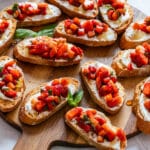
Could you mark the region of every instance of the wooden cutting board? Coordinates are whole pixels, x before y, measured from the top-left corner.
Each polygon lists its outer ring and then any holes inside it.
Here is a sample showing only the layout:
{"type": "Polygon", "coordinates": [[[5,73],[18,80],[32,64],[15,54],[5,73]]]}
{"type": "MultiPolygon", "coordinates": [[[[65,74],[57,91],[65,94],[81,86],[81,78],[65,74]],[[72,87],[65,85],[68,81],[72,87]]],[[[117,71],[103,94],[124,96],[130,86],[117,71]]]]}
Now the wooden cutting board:
{"type": "MultiPolygon", "coordinates": [[[[19,108],[9,113],[1,113],[1,115],[6,121],[22,131],[22,134],[14,148],[14,150],[45,150],[52,145],[57,141],[66,141],[70,143],[79,144],[86,144],[86,142],[72,131],[70,128],[65,125],[64,120],[64,115],[66,111],[70,109],[70,107],[66,106],[46,121],[39,125],[33,126],[28,126],[20,123],[18,119],[18,114],[19,108]]],[[[84,63],[89,60],[97,60],[105,64],[110,65],[113,57],[119,49],[118,44],[118,40],[115,44],[109,47],[102,48],[100,47],[96,48],[81,46],[84,50],[85,54],[84,58],[80,64],[68,67],[60,67],[56,68],[52,67],[35,65],[18,61],[18,65],[23,69],[25,75],[26,85],[26,93],[41,83],[49,81],[55,78],[60,77],[69,76],[77,78],[81,81],[81,85],[84,91],[84,97],[80,105],[86,107],[91,107],[101,111],[99,107],[92,102],[92,99],[83,83],[79,74],[80,65],[84,63]]],[[[126,133],[128,137],[135,135],[139,132],[136,127],[136,121],[135,117],[132,113],[131,108],[125,104],[119,113],[115,115],[110,117],[114,125],[124,128],[126,133]]],[[[131,100],[133,96],[133,92],[136,84],[140,82],[144,78],[131,78],[127,79],[119,79],[126,91],[126,100],[131,100]]],[[[144,18],[145,14],[134,8],[135,19],[133,20],[138,20],[144,18]]],[[[5,1],[0,0],[0,2],[4,4],[3,7],[1,4],[0,8],[4,8],[4,7],[13,3],[13,0],[5,1]]],[[[3,55],[8,55],[13,57],[12,52],[12,48],[8,49],[3,55]]]]}

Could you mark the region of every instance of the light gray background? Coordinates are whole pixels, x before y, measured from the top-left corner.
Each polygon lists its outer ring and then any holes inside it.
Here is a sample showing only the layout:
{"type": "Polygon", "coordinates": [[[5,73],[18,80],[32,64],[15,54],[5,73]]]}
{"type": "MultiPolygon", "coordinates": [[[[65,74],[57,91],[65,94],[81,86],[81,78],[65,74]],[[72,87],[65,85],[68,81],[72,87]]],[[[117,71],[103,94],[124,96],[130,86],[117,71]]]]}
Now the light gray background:
{"type": "MultiPolygon", "coordinates": [[[[15,129],[6,123],[0,118],[0,150],[11,150],[15,144],[20,135],[20,132],[15,129]]],[[[148,135],[141,134],[128,140],[128,146],[127,150],[150,150],[150,136],[148,135]]],[[[145,13],[145,14],[150,15],[150,0],[128,0],[128,2],[145,13]]],[[[55,147],[51,149],[54,150],[79,150],[79,148],[72,148],[74,149],[63,147],[55,147]]],[[[8,0],[0,0],[0,4],[4,6],[5,6],[5,2],[8,0]]],[[[94,149],[87,149],[86,147],[86,150],[96,150],[94,149]]],[[[14,0],[15,2],[18,0],[14,0]]],[[[85,150],[84,148],[83,150],[85,150]]]]}

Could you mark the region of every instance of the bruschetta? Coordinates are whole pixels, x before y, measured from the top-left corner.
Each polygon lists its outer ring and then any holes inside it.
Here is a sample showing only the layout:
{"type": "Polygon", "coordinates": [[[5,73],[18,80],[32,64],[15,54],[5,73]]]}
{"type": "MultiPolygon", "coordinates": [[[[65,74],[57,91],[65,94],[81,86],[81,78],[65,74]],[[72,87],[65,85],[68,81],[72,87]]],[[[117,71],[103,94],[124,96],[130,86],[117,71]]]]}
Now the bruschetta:
{"type": "Polygon", "coordinates": [[[1,57],[0,58],[0,111],[3,112],[9,112],[13,110],[18,106],[22,99],[25,89],[24,76],[22,70],[17,66],[16,61],[11,58],[7,56],[3,56],[1,57]]]}
{"type": "Polygon", "coordinates": [[[117,81],[116,73],[115,72],[112,68],[105,65],[97,61],[91,61],[87,62],[81,66],[81,75],[84,82],[89,92],[91,97],[96,104],[107,112],[111,114],[115,114],[116,113],[120,110],[124,103],[124,98],[125,94],[124,89],[121,84],[117,81]]]}
{"type": "Polygon", "coordinates": [[[38,26],[54,22],[58,19],[61,14],[61,13],[60,9],[53,5],[48,4],[43,2],[35,3],[37,2],[18,2],[20,3],[16,3],[4,9],[0,12],[0,17],[2,18],[6,18],[8,19],[13,18],[17,20],[17,27],[23,27],[34,26],[38,26]]]}
{"type": "Polygon", "coordinates": [[[113,59],[111,67],[115,70],[118,77],[126,77],[141,76],[145,76],[150,75],[150,61],[149,63],[150,55],[150,44],[149,44],[145,42],[141,45],[136,46],[136,48],[135,49],[131,49],[123,51],[119,51],[115,57],[113,59]]]}
{"type": "Polygon", "coordinates": [[[122,129],[112,125],[110,120],[109,118],[105,116],[105,114],[94,109],[88,108],[79,107],[75,107],[67,112],[65,116],[65,120],[68,126],[70,127],[78,134],[84,139],[92,146],[94,146],[98,149],[109,150],[125,150],[127,145],[127,142],[125,133],[122,129]]]}
{"type": "Polygon", "coordinates": [[[0,53],[3,53],[6,49],[7,48],[8,48],[12,41],[16,28],[16,20],[12,19],[0,19],[0,53]]]}
{"type": "Polygon", "coordinates": [[[95,18],[98,14],[98,9],[97,4],[95,0],[62,0],[64,1],[60,0],[47,0],[51,3],[57,6],[66,14],[71,17],[77,17],[81,18],[90,19],[95,18]]]}
{"type": "Polygon", "coordinates": [[[150,134],[150,77],[147,78],[139,83],[136,87],[135,90],[133,101],[133,110],[136,115],[137,119],[137,126],[139,130],[146,134],[150,134]]]}
{"type": "Polygon", "coordinates": [[[83,53],[82,49],[72,44],[66,42],[66,39],[62,38],[52,38],[45,36],[42,36],[38,37],[26,39],[17,44],[15,48],[14,49],[14,55],[17,59],[22,61],[31,63],[36,64],[43,65],[56,66],[66,66],[70,65],[77,64],[81,61],[83,57],[83,53]]]}
{"type": "Polygon", "coordinates": [[[19,116],[19,117],[21,121],[22,122],[29,125],[35,125],[40,123],[46,120],[47,119],[63,107],[67,104],[67,100],[68,92],[71,91],[69,92],[73,95],[77,92],[78,92],[80,84],[79,85],[79,81],[73,78],[69,77],[63,77],[65,78],[61,78],[55,79],[47,83],[45,83],[29,92],[26,96],[24,100],[20,109],[19,116]]]}
{"type": "Polygon", "coordinates": [[[107,24],[103,23],[98,20],[95,19],[87,20],[76,18],[72,18],[74,19],[67,19],[61,22],[56,26],[54,34],[57,37],[64,37],[69,41],[75,43],[79,43],[88,46],[96,47],[101,46],[107,46],[112,44],[116,41],[117,37],[117,33],[110,28],[109,28],[107,24]]]}
{"type": "Polygon", "coordinates": [[[123,49],[129,49],[134,48],[138,45],[143,43],[144,42],[150,42],[150,16],[148,17],[147,17],[143,20],[137,21],[133,23],[131,23],[131,25],[127,28],[125,32],[122,36],[120,40],[120,48],[123,49]]]}
{"type": "Polygon", "coordinates": [[[133,17],[133,11],[130,5],[128,4],[127,4],[126,0],[96,0],[98,1],[98,5],[101,17],[103,20],[105,22],[113,29],[118,33],[120,33],[124,32],[124,31],[129,25],[132,21],[133,17]]]}

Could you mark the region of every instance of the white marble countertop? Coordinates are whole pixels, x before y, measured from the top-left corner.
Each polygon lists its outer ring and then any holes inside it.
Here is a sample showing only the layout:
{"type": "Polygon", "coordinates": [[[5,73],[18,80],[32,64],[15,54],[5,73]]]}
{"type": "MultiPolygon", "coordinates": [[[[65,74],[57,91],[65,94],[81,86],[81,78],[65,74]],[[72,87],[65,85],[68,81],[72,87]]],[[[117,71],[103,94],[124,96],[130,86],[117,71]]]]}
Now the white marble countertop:
{"type": "MultiPolygon", "coordinates": [[[[0,117],[0,150],[9,150],[13,149],[14,146],[17,140],[21,134],[20,133],[20,132],[15,129],[8,124],[3,120],[0,117]]],[[[128,146],[127,150],[150,150],[150,135],[147,135],[141,134],[139,135],[134,137],[129,140],[128,141],[128,146]]],[[[128,0],[129,3],[135,7],[139,9],[143,12],[148,15],[150,14],[150,5],[149,0],[128,0]]],[[[54,150],[59,149],[63,150],[61,149],[67,150],[67,149],[68,148],[57,147],[54,150]]],[[[2,3],[6,3],[2,0],[0,0],[2,6],[2,3]]],[[[15,2],[18,0],[14,0],[15,2]]],[[[69,147],[68,150],[71,150],[70,149],[69,147]]],[[[73,149],[74,150],[78,148],[73,149]]]]}

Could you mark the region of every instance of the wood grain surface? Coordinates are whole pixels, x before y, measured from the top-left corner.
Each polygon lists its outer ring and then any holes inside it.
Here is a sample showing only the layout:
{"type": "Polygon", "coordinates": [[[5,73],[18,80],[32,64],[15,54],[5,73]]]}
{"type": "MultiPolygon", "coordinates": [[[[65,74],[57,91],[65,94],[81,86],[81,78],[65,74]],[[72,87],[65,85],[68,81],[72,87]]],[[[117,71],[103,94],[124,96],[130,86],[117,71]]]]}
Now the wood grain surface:
{"type": "MultiPolygon", "coordinates": [[[[16,127],[22,129],[22,135],[19,139],[14,149],[17,150],[29,150],[27,149],[38,150],[36,149],[44,150],[48,148],[55,141],[66,141],[72,143],[85,144],[85,141],[78,136],[70,129],[65,125],[64,120],[64,115],[66,111],[70,109],[68,105],[46,121],[39,125],[33,127],[21,124],[18,118],[18,114],[19,108],[12,112],[6,114],[2,114],[3,118],[10,123],[16,127]]],[[[99,107],[92,102],[92,99],[83,83],[79,74],[80,65],[89,60],[97,60],[105,64],[110,65],[113,57],[119,49],[118,44],[118,40],[115,44],[109,47],[101,48],[102,47],[95,48],[91,48],[80,45],[77,46],[84,48],[85,56],[82,62],[78,65],[67,67],[62,67],[56,68],[45,66],[34,65],[27,63],[25,63],[18,61],[18,65],[23,69],[25,75],[26,85],[27,88],[25,93],[26,93],[41,83],[46,82],[55,78],[60,77],[66,76],[70,76],[78,78],[81,82],[82,87],[84,91],[84,97],[81,103],[81,106],[95,108],[101,111],[99,107]]],[[[109,116],[113,124],[117,126],[121,127],[125,129],[127,135],[130,136],[134,135],[138,132],[136,128],[135,122],[135,118],[131,111],[131,108],[125,105],[124,105],[120,112],[113,116],[109,116]]],[[[122,84],[126,90],[126,100],[130,100],[133,96],[133,92],[135,85],[144,78],[131,78],[129,79],[118,79],[122,84]]],[[[144,18],[144,14],[138,10],[134,8],[135,20],[140,20],[138,19],[144,18]]],[[[2,55],[8,55],[12,57],[13,48],[12,47],[2,55]]],[[[13,0],[9,1],[5,1],[3,7],[12,4],[13,0]]]]}

